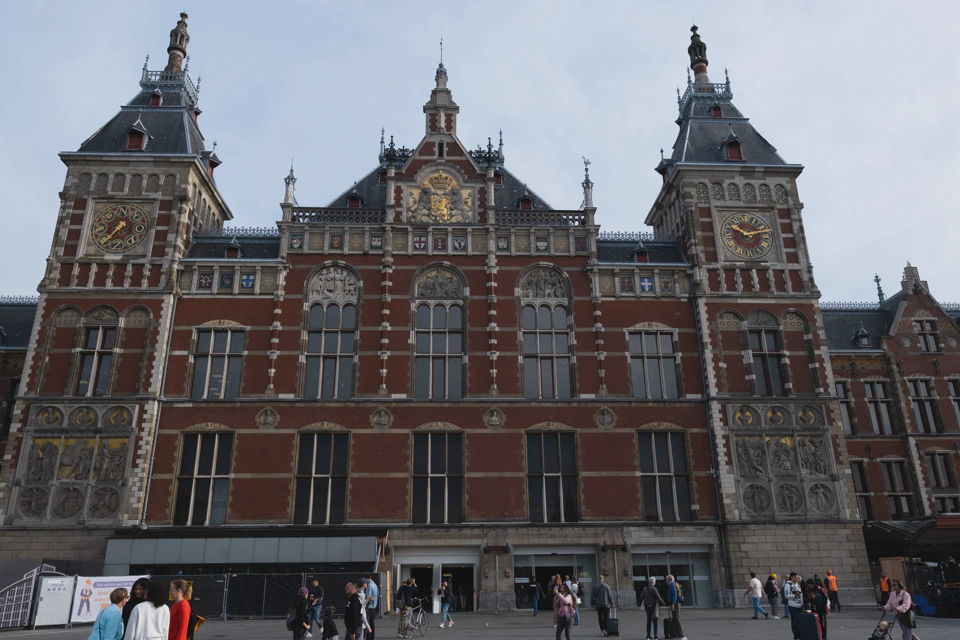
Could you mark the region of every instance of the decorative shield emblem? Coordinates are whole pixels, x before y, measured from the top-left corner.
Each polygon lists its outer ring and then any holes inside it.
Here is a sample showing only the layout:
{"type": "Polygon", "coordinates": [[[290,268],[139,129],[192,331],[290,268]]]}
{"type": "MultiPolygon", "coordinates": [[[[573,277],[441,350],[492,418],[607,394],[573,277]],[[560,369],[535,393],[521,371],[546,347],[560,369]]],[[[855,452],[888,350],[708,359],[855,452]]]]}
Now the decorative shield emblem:
{"type": "Polygon", "coordinates": [[[290,237],[290,248],[298,250],[302,248],[303,244],[303,234],[292,234],[290,237]]]}
{"type": "Polygon", "coordinates": [[[547,237],[536,237],[535,242],[537,251],[542,252],[547,251],[549,244],[547,237]]]}
{"type": "Polygon", "coordinates": [[[673,292],[673,277],[660,277],[660,288],[662,292],[673,292]]]}
{"type": "Polygon", "coordinates": [[[427,239],[425,235],[414,235],[414,250],[421,251],[425,250],[427,246],[427,239]]]}
{"type": "Polygon", "coordinates": [[[641,291],[646,292],[651,292],[653,289],[653,277],[640,277],[640,285],[641,291]]]}
{"type": "Polygon", "coordinates": [[[341,234],[330,235],[330,248],[336,250],[342,250],[344,242],[344,236],[341,234]]]}
{"type": "Polygon", "coordinates": [[[372,234],[370,237],[370,248],[374,250],[382,249],[383,245],[383,234],[372,234]]]}
{"type": "Polygon", "coordinates": [[[255,281],[255,274],[242,274],[241,277],[241,289],[253,289],[255,281]]]}
{"type": "Polygon", "coordinates": [[[587,252],[587,238],[580,236],[574,238],[575,251],[580,252],[587,252]]]}
{"type": "Polygon", "coordinates": [[[232,289],[234,281],[234,274],[230,273],[220,273],[219,289],[232,289]]]}
{"type": "Polygon", "coordinates": [[[632,277],[628,276],[623,276],[625,277],[620,277],[620,291],[623,293],[634,293],[634,281],[632,277]]]}
{"type": "Polygon", "coordinates": [[[447,240],[446,236],[434,236],[434,251],[447,251],[447,240]]]}
{"type": "Polygon", "coordinates": [[[466,236],[454,236],[453,241],[453,246],[454,250],[459,251],[465,250],[466,246],[467,240],[466,236]]]}
{"type": "Polygon", "coordinates": [[[200,273],[198,279],[198,287],[201,289],[211,289],[213,280],[213,274],[209,273],[200,273]]]}
{"type": "Polygon", "coordinates": [[[497,250],[509,250],[509,236],[505,235],[497,235],[497,250]]]}

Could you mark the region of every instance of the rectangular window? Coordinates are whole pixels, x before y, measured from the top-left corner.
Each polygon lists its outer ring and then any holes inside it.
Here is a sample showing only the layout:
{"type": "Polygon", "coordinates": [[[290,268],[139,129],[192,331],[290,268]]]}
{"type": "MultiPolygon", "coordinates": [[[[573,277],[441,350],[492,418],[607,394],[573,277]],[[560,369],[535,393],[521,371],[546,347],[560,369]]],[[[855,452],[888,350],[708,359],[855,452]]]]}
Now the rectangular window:
{"type": "Polygon", "coordinates": [[[914,515],[913,498],[907,473],[905,461],[881,461],[881,468],[884,490],[891,519],[898,520],[909,518],[914,515]]]}
{"type": "Polygon", "coordinates": [[[566,307],[559,305],[551,307],[548,303],[537,306],[528,305],[523,307],[521,320],[522,326],[522,342],[524,377],[524,396],[529,399],[571,399],[571,366],[569,336],[566,307]]]}
{"type": "Polygon", "coordinates": [[[463,435],[459,433],[415,433],[414,438],[413,483],[413,522],[420,524],[451,524],[463,522],[463,435]]]}
{"type": "Polygon", "coordinates": [[[422,399],[457,400],[462,398],[462,375],[464,346],[463,333],[463,314],[460,304],[447,305],[420,303],[416,310],[415,354],[415,398],[422,399]]]}
{"type": "Polygon", "coordinates": [[[749,332],[749,339],[756,384],[757,394],[763,396],[785,396],[781,375],[781,362],[782,358],[778,332],[766,330],[754,330],[749,332]]]}
{"type": "Polygon", "coordinates": [[[306,398],[348,399],[352,396],[353,386],[353,364],[356,338],[357,316],[357,308],[351,304],[340,305],[333,303],[327,305],[317,304],[311,307],[308,328],[304,394],[306,398]]]}
{"type": "Polygon", "coordinates": [[[527,463],[530,522],[575,522],[579,520],[578,497],[578,482],[575,433],[540,433],[527,433],[527,463]]]}
{"type": "Polygon", "coordinates": [[[917,333],[919,345],[922,352],[940,352],[938,329],[936,321],[932,320],[921,320],[919,321],[914,321],[914,327],[917,333]]]}
{"type": "Polygon", "coordinates": [[[875,519],[873,509],[872,497],[869,484],[866,473],[866,465],[865,461],[851,461],[851,466],[855,491],[861,519],[865,521],[870,521],[875,519]]]}
{"type": "Polygon", "coordinates": [[[113,327],[92,327],[87,329],[83,346],[80,352],[80,375],[77,388],[77,395],[86,396],[101,396],[107,394],[110,384],[110,374],[113,356],[113,350],[116,345],[117,329],[113,327]]]}
{"type": "Polygon", "coordinates": [[[930,484],[933,489],[947,489],[945,490],[957,489],[957,482],[950,453],[946,452],[938,452],[936,453],[928,453],[924,455],[930,484]]]}
{"type": "Polygon", "coordinates": [[[666,332],[629,333],[628,339],[630,352],[631,379],[634,397],[648,399],[677,399],[680,393],[678,376],[677,357],[675,346],[674,334],[666,332]]]}
{"type": "Polygon", "coordinates": [[[877,434],[888,435],[893,435],[892,408],[892,401],[889,395],[886,382],[864,382],[865,394],[870,414],[873,431],[877,434]]]}
{"type": "Polygon", "coordinates": [[[9,432],[12,421],[16,398],[19,393],[20,383],[20,379],[16,378],[8,381],[6,394],[5,395],[0,413],[0,437],[5,437],[9,432]]]}
{"type": "Polygon", "coordinates": [[[934,387],[932,381],[926,380],[908,380],[907,383],[913,407],[917,430],[922,433],[933,433],[942,432],[942,426],[937,418],[937,412],[935,406],[934,387]]]}
{"type": "Polygon", "coordinates": [[[233,433],[187,434],[183,436],[174,518],[174,525],[186,526],[223,525],[226,517],[233,439],[233,433]]]}
{"type": "Polygon", "coordinates": [[[948,380],[949,391],[951,398],[951,403],[954,409],[955,416],[958,423],[958,427],[960,427],[960,380],[948,380]]]}
{"type": "Polygon", "coordinates": [[[640,432],[638,436],[639,448],[639,460],[644,518],[650,521],[688,521],[692,519],[690,504],[690,480],[684,445],[684,434],[657,432],[658,433],[640,432]]]}
{"type": "Polygon", "coordinates": [[[235,398],[239,395],[243,363],[243,353],[245,346],[245,332],[241,330],[198,330],[194,358],[195,366],[192,393],[192,398],[217,400],[235,398]]]}
{"type": "Polygon", "coordinates": [[[294,523],[313,525],[342,524],[345,519],[345,511],[349,449],[349,434],[345,433],[300,434],[299,441],[296,477],[296,490],[294,510],[294,523]]]}
{"type": "Polygon", "coordinates": [[[853,417],[854,412],[853,401],[850,391],[849,383],[837,381],[835,385],[836,392],[839,402],[844,431],[845,434],[850,435],[855,433],[853,417]]]}

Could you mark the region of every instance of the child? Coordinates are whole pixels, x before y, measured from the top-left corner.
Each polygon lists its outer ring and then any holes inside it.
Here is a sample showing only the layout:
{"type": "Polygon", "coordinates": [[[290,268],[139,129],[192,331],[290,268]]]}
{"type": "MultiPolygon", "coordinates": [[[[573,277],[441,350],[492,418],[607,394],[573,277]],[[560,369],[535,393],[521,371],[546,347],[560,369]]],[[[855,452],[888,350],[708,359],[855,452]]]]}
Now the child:
{"type": "Polygon", "coordinates": [[[338,631],[335,623],[333,617],[336,609],[332,606],[328,606],[323,609],[323,629],[322,636],[323,640],[339,640],[338,631]]]}

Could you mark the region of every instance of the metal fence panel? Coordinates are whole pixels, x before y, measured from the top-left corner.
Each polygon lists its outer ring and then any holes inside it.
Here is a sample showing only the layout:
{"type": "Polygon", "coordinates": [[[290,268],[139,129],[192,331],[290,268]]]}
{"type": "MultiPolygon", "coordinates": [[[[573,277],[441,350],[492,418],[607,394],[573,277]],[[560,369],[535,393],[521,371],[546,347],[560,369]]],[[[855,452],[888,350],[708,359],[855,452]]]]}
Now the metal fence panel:
{"type": "Polygon", "coordinates": [[[295,574],[230,574],[228,583],[225,616],[239,618],[286,617],[290,604],[295,600],[297,590],[305,583],[303,573],[295,574]]]}
{"type": "Polygon", "coordinates": [[[171,580],[182,579],[192,584],[193,594],[190,602],[191,611],[202,617],[210,619],[221,618],[223,614],[224,598],[228,579],[222,574],[201,574],[197,575],[183,575],[151,576],[151,580],[160,582],[167,589],[171,580]]]}

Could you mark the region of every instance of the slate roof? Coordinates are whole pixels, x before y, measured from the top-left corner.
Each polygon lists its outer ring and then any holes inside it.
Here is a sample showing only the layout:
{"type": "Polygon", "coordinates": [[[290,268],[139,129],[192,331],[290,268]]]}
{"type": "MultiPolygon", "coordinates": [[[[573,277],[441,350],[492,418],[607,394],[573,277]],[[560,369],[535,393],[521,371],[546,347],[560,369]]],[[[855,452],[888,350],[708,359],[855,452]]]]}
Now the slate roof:
{"type": "Polygon", "coordinates": [[[280,252],[280,236],[241,236],[219,235],[195,235],[189,249],[185,259],[208,260],[220,260],[225,259],[226,248],[235,241],[241,248],[241,255],[240,260],[274,260],[279,258],[280,252]]]}
{"type": "Polygon", "coordinates": [[[875,311],[843,310],[827,310],[821,311],[827,338],[827,345],[831,351],[865,351],[881,349],[880,336],[888,335],[890,324],[890,313],[884,309],[879,309],[875,311]],[[871,348],[861,347],[855,337],[862,327],[869,334],[871,341],[871,348]]]}
{"type": "MultiPolygon", "coordinates": [[[[598,263],[612,263],[637,262],[635,256],[639,247],[637,241],[609,240],[597,239],[597,246],[598,263]]],[[[663,263],[688,264],[683,255],[679,242],[673,241],[654,240],[654,241],[642,241],[642,247],[646,250],[649,263],[663,263]]]]}
{"type": "Polygon", "coordinates": [[[0,303],[0,346],[0,350],[26,350],[29,342],[30,335],[37,309],[37,303],[0,303]]]}

